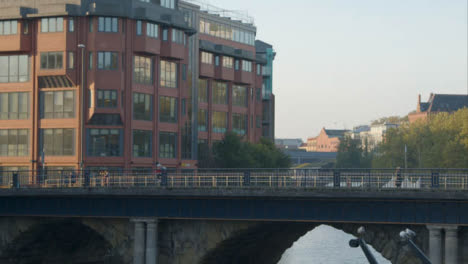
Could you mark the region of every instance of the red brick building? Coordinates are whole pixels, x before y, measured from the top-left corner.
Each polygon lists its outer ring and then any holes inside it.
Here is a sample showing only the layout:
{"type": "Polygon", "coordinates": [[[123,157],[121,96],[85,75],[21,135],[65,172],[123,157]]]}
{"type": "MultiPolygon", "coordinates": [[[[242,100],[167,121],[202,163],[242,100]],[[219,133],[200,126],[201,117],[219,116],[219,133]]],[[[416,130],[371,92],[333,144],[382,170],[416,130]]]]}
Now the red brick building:
{"type": "Polygon", "coordinates": [[[412,113],[408,115],[409,122],[412,123],[418,120],[427,120],[428,116],[441,112],[454,112],[465,107],[468,107],[468,95],[444,94],[431,94],[427,102],[421,102],[421,95],[418,96],[417,108],[415,113],[412,113]]]}
{"type": "Polygon", "coordinates": [[[151,170],[157,161],[168,167],[191,169],[197,166],[197,143],[211,143],[222,138],[225,131],[232,130],[253,142],[261,138],[262,101],[261,94],[263,61],[255,56],[255,26],[207,14],[194,5],[174,0],[160,2],[151,0],[103,0],[99,1],[63,0],[52,2],[41,0],[3,3],[0,13],[0,170],[35,169],[91,168],[151,170]],[[211,31],[199,32],[201,21],[215,23],[211,31]],[[213,29],[222,24],[225,30],[222,35],[213,29]],[[226,37],[228,25],[230,37],[226,37]]]}
{"type": "Polygon", "coordinates": [[[337,152],[339,147],[340,141],[348,130],[334,130],[322,128],[319,135],[313,138],[308,138],[307,142],[307,146],[305,148],[307,152],[337,152]]]}

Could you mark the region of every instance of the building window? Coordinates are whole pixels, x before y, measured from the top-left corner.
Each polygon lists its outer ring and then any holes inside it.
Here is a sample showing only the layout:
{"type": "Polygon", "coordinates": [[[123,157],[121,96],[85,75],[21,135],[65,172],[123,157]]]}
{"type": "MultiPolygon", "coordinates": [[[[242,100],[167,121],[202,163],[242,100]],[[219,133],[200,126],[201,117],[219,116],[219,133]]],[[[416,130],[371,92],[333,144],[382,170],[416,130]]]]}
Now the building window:
{"type": "Polygon", "coordinates": [[[118,32],[118,18],[112,17],[99,17],[98,20],[98,31],[101,32],[114,32],[114,33],[118,32]]]}
{"type": "Polygon", "coordinates": [[[219,66],[220,60],[219,61],[219,56],[215,56],[215,66],[219,66]]]}
{"type": "Polygon", "coordinates": [[[43,153],[48,156],[70,156],[74,155],[74,146],[75,144],[74,129],[41,129],[41,150],[45,152],[43,153]]]}
{"type": "Polygon", "coordinates": [[[246,72],[252,72],[252,63],[251,61],[247,61],[243,60],[242,63],[242,70],[246,72]]]}
{"type": "Polygon", "coordinates": [[[159,118],[160,122],[172,123],[176,123],[177,121],[177,99],[172,97],[167,97],[161,96],[159,101],[160,107],[160,116],[159,118]]]}
{"type": "Polygon", "coordinates": [[[208,125],[208,113],[206,109],[199,109],[198,112],[198,131],[205,132],[207,131],[208,125]]]}
{"type": "Polygon", "coordinates": [[[17,30],[18,24],[17,20],[8,20],[4,21],[0,21],[0,35],[15,35],[17,34],[17,30]]]}
{"type": "Polygon", "coordinates": [[[74,52],[68,52],[68,69],[74,69],[74,52]]]}
{"type": "Polygon", "coordinates": [[[0,120],[7,120],[28,119],[29,117],[29,93],[25,92],[18,93],[0,93],[0,120]]]}
{"type": "Polygon", "coordinates": [[[223,67],[232,69],[233,67],[233,58],[231,57],[223,56],[223,67]]]}
{"type": "Polygon", "coordinates": [[[88,155],[92,157],[115,157],[122,156],[123,150],[123,134],[122,129],[88,129],[88,155]]]}
{"type": "Polygon", "coordinates": [[[208,81],[204,79],[198,79],[198,102],[208,103],[208,81]]]}
{"type": "Polygon", "coordinates": [[[152,83],[152,58],[140,56],[134,56],[134,82],[136,83],[147,84],[151,85],[152,83]]]}
{"type": "Polygon", "coordinates": [[[227,113],[226,112],[222,112],[214,111],[212,115],[212,132],[215,133],[224,133],[227,131],[228,123],[227,113]]]}
{"type": "Polygon", "coordinates": [[[93,31],[93,17],[89,17],[89,32],[92,33],[93,31]]]}
{"type": "Polygon", "coordinates": [[[98,69],[103,70],[118,70],[118,53],[116,52],[98,52],[98,69]]]}
{"type": "Polygon", "coordinates": [[[0,129],[0,156],[10,156],[14,157],[19,156],[27,156],[29,153],[29,130],[25,129],[0,129]]]}
{"type": "Polygon", "coordinates": [[[42,52],[40,56],[41,60],[41,69],[62,69],[63,67],[63,52],[42,52]]]}
{"type": "Polygon", "coordinates": [[[142,130],[133,130],[133,157],[151,157],[152,155],[152,131],[142,130]]]}
{"type": "Polygon", "coordinates": [[[261,76],[259,75],[261,75],[261,68],[262,68],[260,64],[255,65],[257,66],[257,75],[261,76]]]}
{"type": "Polygon", "coordinates": [[[140,93],[133,93],[133,118],[136,120],[140,120],[151,121],[152,119],[152,95],[140,93]]]}
{"type": "Polygon", "coordinates": [[[24,21],[22,22],[23,30],[23,34],[25,35],[29,34],[29,23],[28,21],[24,21]]]}
{"type": "Polygon", "coordinates": [[[166,28],[164,29],[163,30],[163,41],[167,41],[168,39],[168,29],[166,28]]]}
{"type": "Polygon", "coordinates": [[[232,126],[233,132],[239,135],[245,135],[247,132],[247,128],[248,124],[247,115],[235,113],[232,116],[232,126]]]}
{"type": "Polygon", "coordinates": [[[14,55],[10,56],[0,56],[0,83],[8,83],[25,82],[29,82],[29,59],[28,55],[14,55]]]}
{"type": "Polygon", "coordinates": [[[171,88],[177,88],[177,64],[174,62],[172,62],[161,60],[161,73],[160,79],[161,85],[162,87],[171,88]]]}
{"type": "Polygon", "coordinates": [[[233,105],[237,106],[246,107],[248,106],[247,95],[247,87],[244,86],[234,85],[232,87],[232,101],[233,105]]]}
{"type": "Polygon", "coordinates": [[[158,31],[159,29],[157,24],[147,22],[147,26],[146,28],[147,32],[147,36],[153,38],[158,38],[158,31]]]}
{"type": "Polygon", "coordinates": [[[159,157],[161,158],[172,159],[176,158],[177,142],[177,133],[165,132],[160,132],[159,135],[159,157]]]}
{"type": "Polygon", "coordinates": [[[49,119],[58,118],[75,118],[75,91],[49,91],[47,92],[41,92],[41,103],[40,107],[41,111],[41,118],[49,119]]]}
{"type": "Polygon", "coordinates": [[[161,0],[161,6],[164,7],[168,8],[175,9],[175,0],[161,0]]]}
{"type": "Polygon", "coordinates": [[[235,26],[211,21],[203,19],[200,19],[199,30],[200,33],[208,34],[217,37],[237,42],[253,46],[255,45],[255,32],[248,32],[236,27],[235,26]]]}
{"type": "Polygon", "coordinates": [[[74,18],[68,18],[68,31],[70,32],[74,32],[74,18]]]}
{"type": "Polygon", "coordinates": [[[207,52],[203,52],[202,50],[201,55],[201,59],[202,63],[209,64],[213,64],[213,54],[207,52]]]}
{"type": "Polygon", "coordinates": [[[179,44],[184,44],[184,39],[185,33],[183,31],[179,30],[173,28],[172,31],[172,42],[179,44]]]}
{"type": "Polygon", "coordinates": [[[41,32],[45,33],[50,32],[63,32],[63,18],[61,17],[54,17],[52,18],[42,18],[41,21],[41,32]]]}
{"type": "Polygon", "coordinates": [[[117,91],[115,90],[98,90],[97,93],[97,107],[100,108],[113,108],[117,107],[117,91]]]}
{"type": "Polygon", "coordinates": [[[239,70],[239,60],[235,60],[235,70],[239,70]]]}
{"type": "Polygon", "coordinates": [[[136,34],[138,35],[142,35],[142,22],[141,20],[137,20],[136,25],[136,34]]]}
{"type": "Polygon", "coordinates": [[[88,64],[89,62],[89,70],[92,70],[93,68],[93,53],[91,50],[89,53],[88,64]]]}
{"type": "Polygon", "coordinates": [[[261,121],[262,121],[260,116],[258,115],[256,115],[256,128],[261,128],[261,121]]]}
{"type": "Polygon", "coordinates": [[[228,91],[227,84],[222,82],[217,82],[213,81],[212,96],[213,105],[214,104],[228,104],[228,91]]]}
{"type": "Polygon", "coordinates": [[[261,88],[257,88],[259,89],[256,89],[256,101],[259,102],[262,100],[261,95],[261,88]]]}

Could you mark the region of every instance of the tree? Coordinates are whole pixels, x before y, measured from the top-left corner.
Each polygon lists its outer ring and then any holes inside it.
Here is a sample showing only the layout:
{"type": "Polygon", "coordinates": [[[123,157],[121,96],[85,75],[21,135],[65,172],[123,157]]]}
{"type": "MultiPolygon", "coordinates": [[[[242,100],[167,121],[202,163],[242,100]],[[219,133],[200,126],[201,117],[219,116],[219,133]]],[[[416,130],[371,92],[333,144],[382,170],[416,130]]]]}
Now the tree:
{"type": "Polygon", "coordinates": [[[367,150],[367,145],[364,146],[365,150],[362,148],[360,141],[353,139],[346,135],[340,142],[338,149],[337,157],[336,162],[336,167],[341,168],[357,168],[370,167],[371,157],[367,150]]]}

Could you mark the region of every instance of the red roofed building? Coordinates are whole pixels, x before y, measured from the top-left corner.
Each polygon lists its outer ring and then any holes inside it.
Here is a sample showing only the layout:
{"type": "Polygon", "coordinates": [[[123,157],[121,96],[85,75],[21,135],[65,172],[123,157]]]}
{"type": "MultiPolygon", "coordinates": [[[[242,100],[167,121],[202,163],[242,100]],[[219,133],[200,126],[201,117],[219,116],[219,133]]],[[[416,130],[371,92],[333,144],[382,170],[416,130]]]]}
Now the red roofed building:
{"type": "Polygon", "coordinates": [[[427,120],[428,115],[435,114],[441,112],[454,112],[465,107],[468,107],[468,95],[444,94],[431,94],[428,102],[421,102],[421,95],[418,96],[418,100],[416,112],[408,115],[409,122],[412,123],[418,120],[427,120]]]}

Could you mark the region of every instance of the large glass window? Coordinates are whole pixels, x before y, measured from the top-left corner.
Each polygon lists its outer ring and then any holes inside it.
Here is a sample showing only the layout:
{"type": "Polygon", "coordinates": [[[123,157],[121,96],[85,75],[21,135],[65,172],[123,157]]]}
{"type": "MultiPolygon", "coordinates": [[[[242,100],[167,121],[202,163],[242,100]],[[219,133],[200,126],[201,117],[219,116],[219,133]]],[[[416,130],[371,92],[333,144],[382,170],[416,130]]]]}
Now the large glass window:
{"type": "Polygon", "coordinates": [[[204,52],[202,50],[201,55],[201,59],[202,63],[209,64],[213,64],[213,55],[212,53],[204,52]]]}
{"type": "Polygon", "coordinates": [[[133,93],[133,118],[136,120],[140,120],[151,121],[152,119],[152,95],[148,94],[138,93],[133,93]]]}
{"type": "Polygon", "coordinates": [[[74,155],[74,146],[75,144],[74,129],[41,129],[41,141],[42,145],[41,147],[41,151],[44,151],[44,154],[50,156],[70,156],[74,155]]]}
{"type": "Polygon", "coordinates": [[[115,90],[98,90],[97,93],[97,107],[100,108],[113,108],[117,107],[117,91],[115,90]]]}
{"type": "Polygon", "coordinates": [[[118,18],[112,17],[99,17],[98,20],[98,31],[101,32],[118,32],[118,18]]]}
{"type": "Polygon", "coordinates": [[[0,93],[0,120],[28,119],[29,115],[29,92],[21,92],[19,93],[0,93]]]}
{"type": "Polygon", "coordinates": [[[41,69],[62,69],[63,67],[63,52],[42,52],[41,51],[40,56],[41,69]]]}
{"type": "Polygon", "coordinates": [[[174,62],[172,62],[161,60],[161,74],[160,79],[161,85],[162,87],[171,88],[177,88],[177,64],[174,62]]]}
{"type": "Polygon", "coordinates": [[[73,28],[75,27],[74,22],[74,18],[68,18],[68,31],[70,32],[74,32],[75,29],[73,28]]]}
{"type": "Polygon", "coordinates": [[[175,0],[161,0],[161,6],[164,7],[168,8],[175,9],[175,0]]]}
{"type": "Polygon", "coordinates": [[[45,32],[43,33],[50,32],[63,32],[63,18],[61,17],[54,17],[50,18],[42,18],[41,21],[41,32],[45,32]]]}
{"type": "Polygon", "coordinates": [[[0,56],[0,83],[6,83],[25,82],[29,81],[29,59],[28,55],[14,55],[10,56],[0,56]]]}
{"type": "Polygon", "coordinates": [[[245,135],[247,132],[247,128],[248,124],[247,115],[243,114],[234,113],[232,116],[232,130],[239,135],[245,135]]]}
{"type": "Polygon", "coordinates": [[[123,134],[122,129],[88,129],[88,155],[94,157],[111,157],[122,156],[123,150],[123,134]]]}
{"type": "Polygon", "coordinates": [[[173,28],[172,31],[172,42],[180,44],[186,44],[184,43],[185,33],[183,31],[179,30],[173,28]]]}
{"type": "Polygon", "coordinates": [[[49,119],[50,118],[75,118],[75,91],[49,91],[47,92],[41,92],[41,102],[40,106],[41,112],[41,118],[49,119]]]}
{"type": "Polygon", "coordinates": [[[0,129],[0,156],[27,156],[29,153],[29,130],[25,129],[0,129]]]}
{"type": "Polygon", "coordinates": [[[198,131],[202,131],[203,132],[207,131],[208,125],[208,111],[205,109],[199,109],[198,112],[198,131]]]}
{"type": "Polygon", "coordinates": [[[17,33],[18,24],[17,20],[7,20],[5,21],[0,21],[0,35],[16,35],[17,33]]]}
{"type": "Polygon", "coordinates": [[[133,157],[151,157],[152,155],[152,131],[142,130],[133,130],[133,157]]]}
{"type": "Polygon", "coordinates": [[[233,68],[233,64],[234,60],[232,57],[223,56],[223,67],[232,69],[233,68]]]}
{"type": "Polygon", "coordinates": [[[74,52],[68,52],[68,69],[74,69],[74,52]]]}
{"type": "Polygon", "coordinates": [[[247,87],[244,86],[234,85],[232,87],[232,101],[233,105],[237,106],[246,107],[248,106],[247,95],[247,87]]]}
{"type": "Polygon", "coordinates": [[[137,20],[136,25],[136,34],[138,35],[142,35],[142,22],[141,20],[137,20]]]}
{"type": "Polygon", "coordinates": [[[160,132],[159,135],[159,157],[161,158],[172,159],[176,158],[177,142],[177,133],[165,132],[160,132]]]}
{"type": "Polygon", "coordinates": [[[153,38],[158,38],[158,33],[159,29],[157,24],[147,22],[147,29],[146,27],[147,32],[147,36],[153,38]]]}
{"type": "Polygon", "coordinates": [[[242,63],[242,70],[246,72],[252,72],[252,62],[250,61],[243,60],[242,63]]]}
{"type": "Polygon", "coordinates": [[[159,116],[160,122],[175,123],[177,122],[177,99],[172,97],[169,97],[161,96],[159,101],[160,105],[160,118],[159,116]]]}
{"type": "Polygon", "coordinates": [[[118,52],[98,52],[98,69],[103,70],[118,70],[118,52]]]}
{"type": "Polygon", "coordinates": [[[144,84],[152,84],[152,58],[140,56],[134,56],[134,82],[144,84]]]}
{"type": "Polygon", "coordinates": [[[222,112],[214,111],[212,115],[212,132],[215,133],[225,133],[227,129],[228,125],[228,121],[227,114],[226,112],[222,112]]]}
{"type": "Polygon", "coordinates": [[[200,19],[199,30],[200,33],[207,34],[217,37],[237,42],[253,46],[255,45],[255,33],[250,31],[246,31],[236,27],[232,25],[215,22],[205,19],[200,19]]]}
{"type": "Polygon", "coordinates": [[[198,79],[198,102],[208,103],[208,81],[204,79],[198,79]]]}
{"type": "Polygon", "coordinates": [[[212,98],[213,104],[228,104],[228,91],[227,84],[222,82],[217,82],[213,81],[212,84],[213,84],[212,98]]]}

